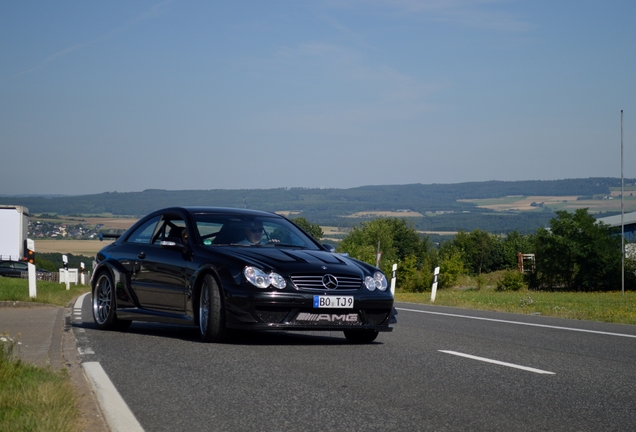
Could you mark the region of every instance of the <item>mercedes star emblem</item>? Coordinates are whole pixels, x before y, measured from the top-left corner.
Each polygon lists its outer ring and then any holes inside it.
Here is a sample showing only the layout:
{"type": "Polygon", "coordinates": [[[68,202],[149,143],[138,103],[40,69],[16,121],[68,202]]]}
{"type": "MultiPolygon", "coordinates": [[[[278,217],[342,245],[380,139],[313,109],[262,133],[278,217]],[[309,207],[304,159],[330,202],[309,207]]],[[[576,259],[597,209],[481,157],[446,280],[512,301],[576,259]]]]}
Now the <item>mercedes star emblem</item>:
{"type": "Polygon", "coordinates": [[[336,277],[330,274],[323,275],[322,282],[326,289],[336,289],[338,285],[338,281],[336,277]]]}

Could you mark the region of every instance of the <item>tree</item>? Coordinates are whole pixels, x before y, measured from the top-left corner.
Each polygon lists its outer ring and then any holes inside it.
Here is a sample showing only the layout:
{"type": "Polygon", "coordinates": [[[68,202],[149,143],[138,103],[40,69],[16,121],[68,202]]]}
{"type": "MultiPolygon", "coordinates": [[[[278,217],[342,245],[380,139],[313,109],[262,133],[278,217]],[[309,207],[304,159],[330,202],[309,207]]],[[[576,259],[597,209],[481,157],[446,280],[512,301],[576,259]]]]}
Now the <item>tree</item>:
{"type": "Polygon", "coordinates": [[[320,226],[317,224],[313,224],[303,217],[299,217],[297,218],[293,218],[291,219],[294,223],[300,227],[317,240],[319,240],[323,237],[324,233],[320,226]]]}
{"type": "Polygon", "coordinates": [[[495,235],[479,229],[475,229],[469,233],[460,230],[453,240],[442,244],[442,248],[451,246],[459,252],[465,268],[469,272],[476,275],[501,270],[517,268],[517,252],[534,253],[534,243],[532,235],[523,235],[514,231],[505,236],[495,235]]]}
{"type": "Polygon", "coordinates": [[[465,264],[469,271],[479,275],[483,272],[488,272],[496,270],[502,267],[503,257],[503,252],[501,243],[498,236],[478,229],[476,229],[471,232],[460,231],[452,242],[461,254],[465,264]]]}
{"type": "MultiPolygon", "coordinates": [[[[536,272],[530,276],[529,284],[531,288],[544,289],[554,289],[558,288],[583,291],[610,290],[620,289],[621,283],[621,239],[615,230],[597,221],[586,209],[579,209],[573,214],[563,211],[556,212],[558,216],[550,221],[550,229],[539,228],[535,237],[536,259],[536,272]]],[[[633,283],[633,272],[626,272],[626,282],[633,283]]]]}
{"type": "Polygon", "coordinates": [[[516,269],[518,265],[518,253],[520,252],[524,254],[531,254],[535,252],[534,237],[533,235],[520,234],[516,231],[513,231],[506,236],[502,242],[503,256],[503,265],[501,269],[516,269]]]}
{"type": "Polygon", "coordinates": [[[413,227],[408,225],[405,219],[389,218],[379,218],[372,221],[361,223],[359,227],[355,227],[339,244],[338,251],[347,253],[352,257],[366,262],[375,266],[378,243],[380,243],[381,256],[380,267],[386,275],[390,275],[392,265],[398,262],[398,285],[408,291],[423,291],[430,285],[432,266],[434,255],[433,249],[428,237],[422,238],[413,227]]]}
{"type": "Polygon", "coordinates": [[[439,288],[449,288],[456,284],[460,275],[468,273],[465,267],[465,261],[461,251],[459,249],[453,242],[446,242],[440,247],[439,256],[439,264],[440,268],[439,283],[439,288]]]}
{"type": "Polygon", "coordinates": [[[433,275],[430,270],[432,267],[428,265],[422,266],[417,266],[417,257],[414,255],[410,255],[401,261],[398,267],[398,279],[400,289],[405,292],[422,292],[427,290],[431,287],[433,275]]]}

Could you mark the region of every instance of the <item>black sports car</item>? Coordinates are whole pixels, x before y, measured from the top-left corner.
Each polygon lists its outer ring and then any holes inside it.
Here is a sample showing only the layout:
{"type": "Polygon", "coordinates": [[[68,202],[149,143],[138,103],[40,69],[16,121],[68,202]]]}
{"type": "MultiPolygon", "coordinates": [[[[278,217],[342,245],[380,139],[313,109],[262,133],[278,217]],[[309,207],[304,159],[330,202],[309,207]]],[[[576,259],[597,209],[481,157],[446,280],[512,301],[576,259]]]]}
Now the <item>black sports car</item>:
{"type": "Polygon", "coordinates": [[[207,207],[175,207],[156,211],[145,217],[97,254],[92,277],[92,309],[95,322],[99,329],[126,329],[133,320],[150,321],[198,326],[202,338],[207,341],[221,341],[227,338],[229,329],[290,330],[343,330],[348,341],[356,343],[371,343],[381,331],[388,332],[395,321],[393,297],[384,274],[369,264],[335,253],[333,247],[320,244],[304,231],[287,219],[276,214],[258,211],[207,207]]]}

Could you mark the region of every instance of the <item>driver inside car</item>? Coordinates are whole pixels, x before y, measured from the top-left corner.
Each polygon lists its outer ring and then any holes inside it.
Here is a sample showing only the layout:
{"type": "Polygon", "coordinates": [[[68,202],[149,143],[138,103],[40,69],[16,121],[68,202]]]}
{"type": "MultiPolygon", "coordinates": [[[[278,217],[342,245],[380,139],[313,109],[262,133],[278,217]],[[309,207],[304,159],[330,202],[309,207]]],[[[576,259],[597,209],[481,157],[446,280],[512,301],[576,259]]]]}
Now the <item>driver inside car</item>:
{"type": "Polygon", "coordinates": [[[244,230],[245,238],[237,243],[240,244],[251,245],[256,244],[262,244],[263,232],[264,231],[262,223],[258,221],[254,221],[248,226],[244,230]]]}

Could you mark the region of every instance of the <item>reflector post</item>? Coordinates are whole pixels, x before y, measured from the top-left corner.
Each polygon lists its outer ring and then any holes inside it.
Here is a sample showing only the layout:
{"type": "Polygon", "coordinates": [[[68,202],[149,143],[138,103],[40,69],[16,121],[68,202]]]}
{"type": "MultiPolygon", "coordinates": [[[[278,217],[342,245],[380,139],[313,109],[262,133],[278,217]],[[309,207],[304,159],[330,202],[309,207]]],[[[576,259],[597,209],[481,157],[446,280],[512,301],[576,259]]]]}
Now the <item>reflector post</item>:
{"type": "Polygon", "coordinates": [[[31,239],[25,239],[24,242],[23,256],[23,260],[31,264],[35,264],[35,255],[33,241],[28,241],[31,239]]]}

